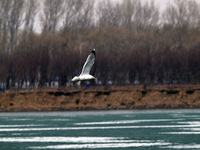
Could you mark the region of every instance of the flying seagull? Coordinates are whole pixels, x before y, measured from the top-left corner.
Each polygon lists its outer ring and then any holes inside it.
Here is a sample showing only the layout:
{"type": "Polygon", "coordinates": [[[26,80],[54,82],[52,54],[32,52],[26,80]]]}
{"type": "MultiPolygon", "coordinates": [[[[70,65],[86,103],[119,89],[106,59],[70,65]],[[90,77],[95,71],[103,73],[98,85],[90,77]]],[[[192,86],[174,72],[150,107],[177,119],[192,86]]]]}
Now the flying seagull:
{"type": "Polygon", "coordinates": [[[76,76],[72,79],[72,82],[82,81],[83,80],[87,80],[96,79],[95,77],[89,74],[90,71],[94,63],[95,59],[95,49],[93,49],[87,58],[87,59],[82,69],[82,71],[80,75],[76,76]]]}

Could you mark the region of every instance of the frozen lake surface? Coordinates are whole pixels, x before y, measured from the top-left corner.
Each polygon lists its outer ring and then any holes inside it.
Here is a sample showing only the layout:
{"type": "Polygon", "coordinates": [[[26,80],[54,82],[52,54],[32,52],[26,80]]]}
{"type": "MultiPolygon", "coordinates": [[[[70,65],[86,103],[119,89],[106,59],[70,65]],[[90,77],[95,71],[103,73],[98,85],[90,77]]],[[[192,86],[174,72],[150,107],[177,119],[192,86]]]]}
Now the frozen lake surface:
{"type": "Polygon", "coordinates": [[[77,149],[120,150],[124,149],[129,150],[154,150],[161,149],[165,150],[172,149],[184,149],[193,150],[200,149],[200,110],[196,109],[191,110],[169,110],[129,111],[90,111],[68,112],[59,112],[23,113],[0,113],[0,146],[1,150],[10,150],[15,149],[20,150],[57,149],[55,150],[66,149],[77,149]]]}

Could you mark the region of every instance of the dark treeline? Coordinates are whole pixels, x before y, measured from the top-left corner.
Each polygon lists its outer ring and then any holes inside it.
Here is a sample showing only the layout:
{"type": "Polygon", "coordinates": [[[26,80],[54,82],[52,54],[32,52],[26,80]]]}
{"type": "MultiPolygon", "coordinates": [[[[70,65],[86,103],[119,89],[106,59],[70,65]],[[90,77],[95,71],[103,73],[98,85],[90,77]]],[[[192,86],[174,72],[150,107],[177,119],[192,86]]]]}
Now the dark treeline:
{"type": "Polygon", "coordinates": [[[96,48],[96,62],[91,72],[98,80],[96,81],[106,86],[110,80],[115,85],[152,84],[200,84],[200,4],[194,0],[175,0],[167,5],[165,10],[160,10],[153,0],[150,2],[144,2],[140,0],[127,0],[116,2],[112,2],[109,0],[96,1],[92,0],[43,0],[39,1],[35,0],[0,0],[0,88],[44,87],[54,85],[56,80],[60,86],[70,85],[70,80],[74,75],[79,74],[88,54],[92,48],[96,48]],[[42,31],[38,32],[38,28],[42,31]]]}

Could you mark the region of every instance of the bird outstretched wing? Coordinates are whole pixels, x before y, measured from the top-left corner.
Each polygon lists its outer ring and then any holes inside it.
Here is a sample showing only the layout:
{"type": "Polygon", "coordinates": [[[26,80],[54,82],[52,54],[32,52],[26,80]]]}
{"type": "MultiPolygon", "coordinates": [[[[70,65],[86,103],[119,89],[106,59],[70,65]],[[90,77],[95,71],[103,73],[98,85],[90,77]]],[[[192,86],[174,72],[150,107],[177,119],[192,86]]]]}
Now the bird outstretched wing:
{"type": "Polygon", "coordinates": [[[82,69],[81,75],[82,74],[89,74],[90,71],[94,63],[95,59],[95,49],[93,49],[87,58],[87,59],[82,69]]]}

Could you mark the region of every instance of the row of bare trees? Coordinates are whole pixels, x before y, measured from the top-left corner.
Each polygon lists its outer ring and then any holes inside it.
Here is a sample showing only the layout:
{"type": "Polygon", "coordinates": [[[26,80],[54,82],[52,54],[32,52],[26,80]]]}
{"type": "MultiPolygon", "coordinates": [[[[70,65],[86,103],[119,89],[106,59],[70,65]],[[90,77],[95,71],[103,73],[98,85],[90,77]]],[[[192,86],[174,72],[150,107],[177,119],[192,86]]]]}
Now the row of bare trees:
{"type": "Polygon", "coordinates": [[[2,0],[0,2],[0,88],[8,88],[15,87],[19,88],[26,87],[33,87],[51,85],[56,81],[62,86],[69,85],[71,79],[74,75],[79,74],[82,66],[88,54],[92,48],[96,48],[97,58],[91,73],[95,75],[98,79],[97,83],[105,85],[108,81],[112,81],[114,85],[145,84],[199,84],[200,79],[200,4],[194,0],[175,0],[167,5],[165,9],[161,11],[154,1],[146,2],[139,0],[112,1],[108,0],[96,1],[90,0],[2,0]]]}

